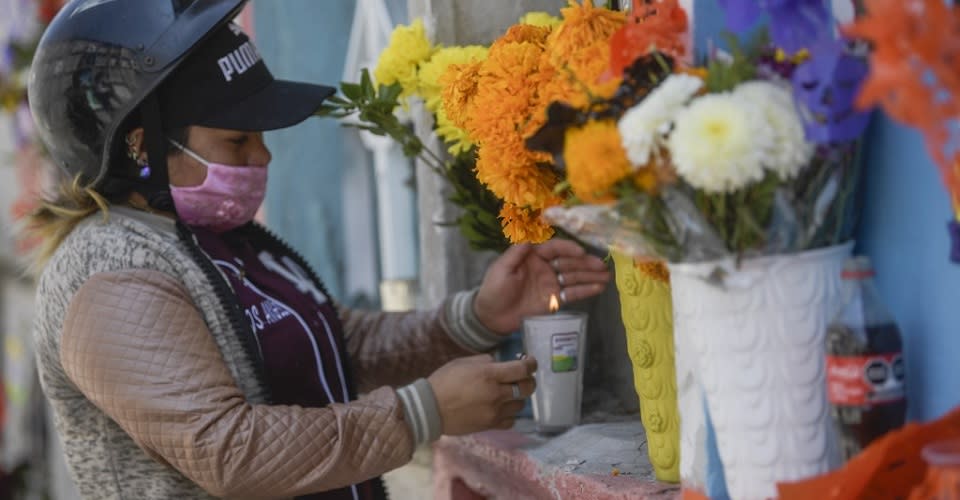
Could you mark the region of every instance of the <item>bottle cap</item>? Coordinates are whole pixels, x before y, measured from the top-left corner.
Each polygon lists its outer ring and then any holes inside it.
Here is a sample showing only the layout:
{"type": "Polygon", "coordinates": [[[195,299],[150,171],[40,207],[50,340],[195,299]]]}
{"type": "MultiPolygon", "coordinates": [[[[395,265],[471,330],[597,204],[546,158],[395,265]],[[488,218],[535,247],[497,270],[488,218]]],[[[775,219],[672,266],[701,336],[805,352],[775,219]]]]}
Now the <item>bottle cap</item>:
{"type": "Polygon", "coordinates": [[[872,264],[869,257],[865,256],[855,256],[845,261],[841,277],[846,280],[857,280],[871,278],[874,276],[874,272],[872,264]]]}

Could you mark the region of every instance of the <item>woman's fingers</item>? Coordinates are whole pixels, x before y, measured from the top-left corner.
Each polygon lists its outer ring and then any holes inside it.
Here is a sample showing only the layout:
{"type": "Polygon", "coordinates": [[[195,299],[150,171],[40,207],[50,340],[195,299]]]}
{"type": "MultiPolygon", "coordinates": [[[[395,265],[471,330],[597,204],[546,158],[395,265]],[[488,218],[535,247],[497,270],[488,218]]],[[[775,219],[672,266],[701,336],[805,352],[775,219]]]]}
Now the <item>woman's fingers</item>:
{"type": "Polygon", "coordinates": [[[534,251],[542,258],[548,261],[558,258],[575,257],[583,256],[586,252],[582,247],[573,241],[561,239],[553,239],[535,246],[534,251]]]}
{"type": "Polygon", "coordinates": [[[562,287],[559,299],[563,303],[569,303],[574,302],[595,296],[603,292],[605,285],[594,283],[592,284],[585,284],[566,287],[562,287]]]}
{"type": "Polygon", "coordinates": [[[509,384],[515,382],[519,382],[527,379],[537,370],[537,360],[531,356],[521,360],[502,362],[490,365],[492,379],[499,384],[509,384]]]}
{"type": "Polygon", "coordinates": [[[578,271],[572,272],[562,272],[557,274],[557,278],[558,284],[562,287],[569,287],[584,284],[605,284],[610,281],[610,272],[578,271]]]}
{"type": "Polygon", "coordinates": [[[608,266],[603,260],[595,256],[588,255],[577,257],[559,257],[549,260],[549,262],[554,271],[560,273],[565,273],[581,271],[592,271],[599,272],[608,271],[608,266]]]}
{"type": "Polygon", "coordinates": [[[528,378],[524,380],[508,384],[500,384],[499,391],[499,401],[503,402],[516,401],[522,401],[531,396],[535,390],[536,386],[536,381],[532,378],[528,378]]]}

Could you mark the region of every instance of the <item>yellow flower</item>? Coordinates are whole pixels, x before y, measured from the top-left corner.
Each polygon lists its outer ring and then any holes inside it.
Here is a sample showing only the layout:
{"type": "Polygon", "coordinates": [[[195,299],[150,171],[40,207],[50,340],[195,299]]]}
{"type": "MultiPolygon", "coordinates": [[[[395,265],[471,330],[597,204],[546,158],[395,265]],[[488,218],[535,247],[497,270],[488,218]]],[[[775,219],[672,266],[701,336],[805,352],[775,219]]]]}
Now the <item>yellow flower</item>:
{"type": "Polygon", "coordinates": [[[615,184],[629,175],[631,171],[631,165],[621,144],[621,140],[615,121],[591,121],[582,127],[569,129],[566,133],[564,144],[564,154],[568,180],[575,195],[585,202],[589,203],[605,201],[611,198],[610,190],[615,184]]]}
{"type": "Polygon", "coordinates": [[[473,143],[470,139],[469,134],[463,129],[453,124],[448,118],[443,105],[436,110],[436,133],[444,142],[448,144],[448,151],[451,155],[456,156],[467,151],[473,147],[473,143]]]}
{"type": "Polygon", "coordinates": [[[500,218],[504,233],[512,243],[541,243],[551,238],[555,231],[540,218],[540,211],[519,207],[513,204],[505,203],[500,212],[500,218]]]}
{"type": "Polygon", "coordinates": [[[529,12],[520,18],[519,23],[541,27],[551,28],[555,28],[561,24],[562,20],[545,12],[538,11],[534,12],[529,12]]]}
{"type": "Polygon", "coordinates": [[[424,100],[428,109],[435,114],[442,106],[441,94],[443,89],[441,79],[450,65],[461,65],[477,61],[486,60],[488,49],[482,46],[465,46],[463,47],[447,47],[438,49],[426,62],[420,65],[418,74],[419,82],[419,93],[424,100]]]}
{"type": "Polygon", "coordinates": [[[430,58],[435,49],[427,38],[422,20],[417,19],[409,26],[398,26],[392,33],[388,46],[380,55],[377,66],[374,71],[374,76],[378,84],[389,85],[399,81],[403,89],[402,97],[406,97],[418,91],[418,65],[430,58]]]}

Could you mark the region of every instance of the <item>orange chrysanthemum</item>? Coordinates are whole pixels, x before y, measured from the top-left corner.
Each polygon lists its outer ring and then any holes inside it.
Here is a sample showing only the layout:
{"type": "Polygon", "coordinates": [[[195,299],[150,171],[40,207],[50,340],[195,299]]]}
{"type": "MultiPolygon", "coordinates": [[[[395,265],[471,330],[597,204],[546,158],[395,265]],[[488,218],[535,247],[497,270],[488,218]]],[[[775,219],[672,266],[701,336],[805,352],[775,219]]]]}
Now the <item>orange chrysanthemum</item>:
{"type": "Polygon", "coordinates": [[[609,201],[611,188],[618,182],[630,175],[631,165],[621,144],[621,140],[615,121],[592,121],[582,127],[569,129],[566,133],[564,144],[564,157],[566,162],[567,176],[574,194],[582,200],[589,203],[609,201]]]}
{"type": "Polygon", "coordinates": [[[633,5],[633,13],[627,23],[610,38],[610,74],[618,76],[638,58],[647,54],[654,50],[667,54],[678,60],[683,58],[687,51],[687,43],[688,19],[686,13],[676,0],[658,0],[652,3],[634,0],[633,5]]]}
{"type": "Polygon", "coordinates": [[[555,231],[541,219],[539,210],[531,210],[507,203],[501,208],[500,218],[504,233],[511,243],[541,243],[551,238],[555,231]]]}

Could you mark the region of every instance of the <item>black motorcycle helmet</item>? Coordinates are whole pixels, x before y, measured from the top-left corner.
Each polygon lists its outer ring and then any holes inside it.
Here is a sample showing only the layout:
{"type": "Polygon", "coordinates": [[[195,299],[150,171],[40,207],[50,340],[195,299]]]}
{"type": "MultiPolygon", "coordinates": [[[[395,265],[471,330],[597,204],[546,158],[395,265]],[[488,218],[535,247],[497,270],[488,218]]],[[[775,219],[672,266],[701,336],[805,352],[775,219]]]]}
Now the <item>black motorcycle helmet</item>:
{"type": "Polygon", "coordinates": [[[309,117],[334,90],[330,87],[274,80],[246,35],[230,22],[240,11],[247,0],[71,0],[52,21],[40,41],[31,70],[27,95],[38,132],[53,159],[71,178],[81,175],[82,183],[102,190],[135,190],[144,194],[154,207],[170,210],[164,130],[194,125],[260,132],[293,125],[309,117]],[[126,153],[122,135],[133,123],[143,126],[145,144],[151,166],[149,177],[139,178],[117,170],[118,157],[126,153]]]}

